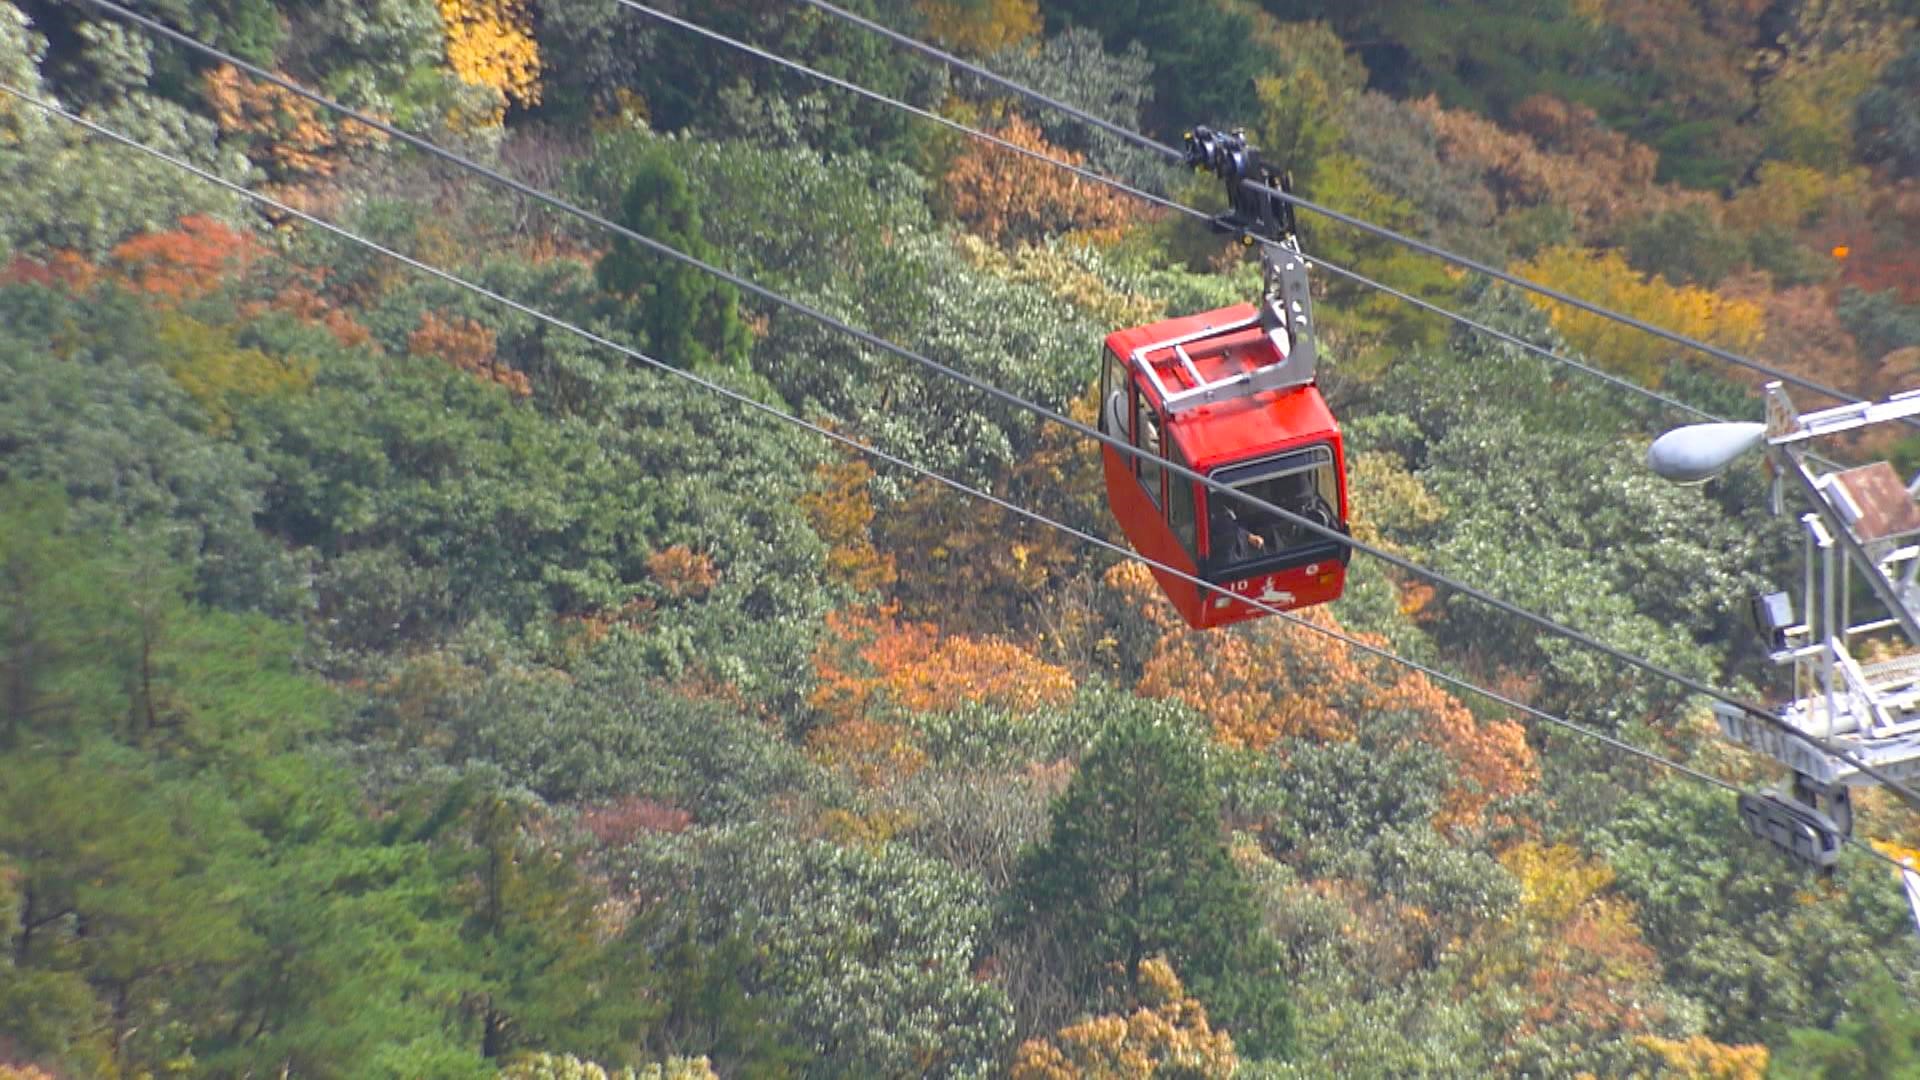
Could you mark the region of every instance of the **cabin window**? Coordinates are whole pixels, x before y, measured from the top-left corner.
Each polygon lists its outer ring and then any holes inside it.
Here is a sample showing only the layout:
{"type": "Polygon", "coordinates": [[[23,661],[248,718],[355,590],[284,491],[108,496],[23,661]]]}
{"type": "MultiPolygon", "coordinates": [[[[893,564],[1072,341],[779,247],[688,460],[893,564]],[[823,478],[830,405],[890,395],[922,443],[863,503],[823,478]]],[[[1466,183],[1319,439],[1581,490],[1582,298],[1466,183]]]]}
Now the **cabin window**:
{"type": "Polygon", "coordinates": [[[1127,369],[1124,361],[1109,351],[1103,351],[1104,362],[1102,366],[1100,397],[1101,406],[1100,431],[1121,439],[1130,438],[1127,419],[1128,403],[1127,392],[1128,388],[1127,369]]]}
{"type": "MultiPolygon", "coordinates": [[[[1182,475],[1169,472],[1167,478],[1168,488],[1167,519],[1171,528],[1190,556],[1197,556],[1197,525],[1195,483],[1182,475]]],[[[1176,446],[1171,449],[1170,460],[1186,468],[1187,463],[1176,446]]]]}
{"type": "MultiPolygon", "coordinates": [[[[1339,528],[1337,478],[1331,446],[1321,444],[1260,461],[1213,471],[1212,478],[1262,501],[1285,509],[1328,528],[1339,528]]],[[[1217,564],[1247,562],[1274,556],[1288,549],[1324,542],[1326,538],[1294,522],[1244,503],[1222,492],[1209,494],[1209,544],[1211,559],[1217,564]]]]}
{"type": "Polygon", "coordinates": [[[1145,395],[1136,384],[1133,389],[1134,413],[1133,444],[1143,451],[1146,456],[1136,457],[1135,470],[1145,491],[1157,507],[1163,504],[1161,488],[1163,468],[1156,459],[1163,455],[1162,433],[1159,417],[1145,395]]]}

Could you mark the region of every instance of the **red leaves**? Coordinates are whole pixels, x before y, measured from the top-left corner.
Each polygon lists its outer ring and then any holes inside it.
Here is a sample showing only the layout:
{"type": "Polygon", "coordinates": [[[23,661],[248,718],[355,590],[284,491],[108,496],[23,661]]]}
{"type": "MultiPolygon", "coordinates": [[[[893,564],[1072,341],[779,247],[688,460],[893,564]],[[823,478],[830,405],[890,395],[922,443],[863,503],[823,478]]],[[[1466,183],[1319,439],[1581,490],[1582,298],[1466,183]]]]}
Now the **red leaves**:
{"type": "Polygon", "coordinates": [[[495,337],[492,331],[471,320],[458,317],[444,320],[431,311],[423,314],[421,326],[408,339],[408,351],[417,356],[435,356],[483,380],[499,384],[518,397],[528,397],[532,392],[531,384],[525,375],[499,362],[495,352],[495,337]]]}

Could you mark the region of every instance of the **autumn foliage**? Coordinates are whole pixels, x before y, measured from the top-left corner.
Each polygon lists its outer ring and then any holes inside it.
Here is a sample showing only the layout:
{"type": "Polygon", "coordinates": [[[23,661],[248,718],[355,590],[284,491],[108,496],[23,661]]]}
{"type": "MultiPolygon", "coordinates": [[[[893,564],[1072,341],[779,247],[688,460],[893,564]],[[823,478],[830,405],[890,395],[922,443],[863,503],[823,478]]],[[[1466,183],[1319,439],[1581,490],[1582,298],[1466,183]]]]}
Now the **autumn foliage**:
{"type": "Polygon", "coordinates": [[[1534,1000],[1526,1019],[1536,1025],[1573,1022],[1589,1030],[1643,1032],[1664,1014],[1647,991],[1659,982],[1658,960],[1639,932],[1632,903],[1608,892],[1614,873],[1603,861],[1586,857],[1570,845],[1523,842],[1502,853],[1501,862],[1521,884],[1523,919],[1539,937],[1539,950],[1526,975],[1534,1000]]]}
{"type": "Polygon", "coordinates": [[[447,60],[457,75],[468,84],[489,87],[499,95],[494,120],[502,117],[508,104],[530,106],[540,102],[540,58],[533,25],[533,6],[525,0],[437,0],[447,37],[447,60]]]}
{"type": "Polygon", "coordinates": [[[678,599],[696,599],[707,594],[719,581],[718,571],[711,557],[682,545],[671,545],[650,555],[647,560],[648,570],[652,577],[669,596],[678,599]]]}
{"type": "Polygon", "coordinates": [[[1510,130],[1472,112],[1444,109],[1432,96],[1412,104],[1433,126],[1444,158],[1469,165],[1477,171],[1502,208],[1510,210],[1542,205],[1562,206],[1571,211],[1583,234],[1608,228],[1625,215],[1645,215],[1685,201],[1690,197],[1654,184],[1659,155],[1607,128],[1591,110],[1543,96],[1528,99],[1516,107],[1513,120],[1519,130],[1510,130]]]}
{"type": "Polygon", "coordinates": [[[978,53],[991,53],[1031,38],[1041,30],[1042,21],[1036,0],[987,0],[970,4],[956,0],[922,0],[920,5],[928,34],[952,48],[978,53]]]}
{"type": "Polygon", "coordinates": [[[377,131],[353,121],[334,121],[320,106],[275,84],[245,77],[233,66],[223,65],[208,70],[203,77],[204,95],[223,134],[240,138],[249,148],[249,157],[278,181],[295,182],[332,177],[351,153],[381,144],[385,137],[377,131]]]}
{"type": "Polygon", "coordinates": [[[126,285],[143,293],[175,301],[203,297],[215,291],[232,275],[247,268],[264,253],[255,239],[203,214],[183,217],[177,230],[140,234],[118,244],[109,255],[109,263],[126,285]]]}
{"type": "MultiPolygon", "coordinates": [[[[1357,738],[1360,727],[1384,712],[1413,716],[1418,738],[1451,757],[1457,779],[1445,796],[1436,824],[1444,828],[1477,826],[1490,802],[1526,792],[1538,778],[1539,766],[1520,726],[1512,721],[1479,721],[1459,702],[1420,673],[1392,667],[1330,637],[1278,618],[1260,620],[1234,632],[1201,634],[1174,627],[1162,637],[1145,668],[1138,689],[1143,695],[1181,700],[1208,718],[1218,740],[1230,746],[1263,750],[1287,738],[1339,743],[1357,738]]],[[[1119,576],[1141,591],[1154,588],[1144,568],[1132,563],[1119,576]]],[[[1339,627],[1323,608],[1298,613],[1304,621],[1334,630],[1339,627]]],[[[1388,643],[1365,635],[1353,635],[1383,649],[1388,643]]]]}
{"type": "Polygon", "coordinates": [[[828,631],[814,659],[818,681],[809,703],[828,720],[809,735],[808,745],[818,758],[848,768],[867,783],[875,784],[912,774],[926,762],[905,727],[887,718],[887,707],[913,712],[949,711],[967,704],[985,704],[1022,712],[1066,701],[1075,691],[1074,679],[1065,669],[1045,663],[1005,639],[941,634],[933,625],[898,620],[895,608],[839,610],[828,615],[828,631]]]}
{"type": "Polygon", "coordinates": [[[837,720],[862,716],[885,701],[905,710],[920,712],[951,710],[968,703],[987,704],[1024,712],[1069,699],[1076,686],[1067,670],[1040,660],[1010,642],[1001,639],[942,634],[931,624],[898,621],[891,609],[858,609],[829,614],[827,639],[815,661],[820,680],[811,703],[837,720]]]}
{"type": "Polygon", "coordinates": [[[469,319],[461,318],[444,319],[430,311],[423,314],[420,327],[408,337],[408,350],[414,356],[434,356],[485,381],[499,384],[517,397],[528,397],[532,391],[530,382],[525,375],[499,362],[495,350],[495,336],[492,331],[469,319]]]}
{"type": "MultiPolygon", "coordinates": [[[[1655,274],[1651,279],[1634,270],[1617,251],[1598,252],[1557,246],[1514,268],[1521,276],[1603,307],[1734,352],[1748,351],[1763,338],[1764,317],[1761,305],[1697,286],[1674,286],[1655,274]]],[[[1596,362],[1644,385],[1657,386],[1672,358],[1692,351],[1614,320],[1536,295],[1532,300],[1548,311],[1553,325],[1575,348],[1596,362]]]]}
{"type": "Polygon", "coordinates": [[[849,459],[825,464],[815,471],[820,486],[799,501],[822,540],[828,544],[828,571],[832,578],[860,591],[877,591],[892,585],[898,576],[891,557],[880,554],[874,547],[870,531],[875,514],[868,488],[873,472],[864,461],[849,459]]]}
{"type": "Polygon", "coordinates": [[[1686,1040],[1668,1039],[1652,1036],[1640,1036],[1637,1043],[1655,1052],[1677,1080],[1761,1080],[1767,1073],[1770,1056],[1767,1046],[1758,1044],[1730,1045],[1716,1042],[1704,1036],[1695,1036],[1686,1040]]]}
{"type": "MultiPolygon", "coordinates": [[[[1112,236],[1145,209],[1133,200],[1045,162],[984,142],[975,144],[955,159],[943,180],[948,202],[955,215],[976,231],[998,242],[1011,240],[1036,241],[1049,236],[1079,231],[1096,236],[1112,236]]],[[[1009,143],[1075,166],[1084,165],[1084,156],[1049,144],[1036,127],[1014,114],[997,134],[1009,143]]]]}
{"type": "Polygon", "coordinates": [[[1129,1015],[1103,1014],[1059,1030],[1051,1040],[1032,1039],[1020,1045],[1010,1073],[1015,1080],[1137,1080],[1173,1076],[1202,1080],[1224,1080],[1234,1075],[1240,1065],[1230,1033],[1212,1030],[1204,1005],[1189,996],[1166,959],[1154,956],[1140,962],[1136,979],[1142,1004],[1129,1015]]]}

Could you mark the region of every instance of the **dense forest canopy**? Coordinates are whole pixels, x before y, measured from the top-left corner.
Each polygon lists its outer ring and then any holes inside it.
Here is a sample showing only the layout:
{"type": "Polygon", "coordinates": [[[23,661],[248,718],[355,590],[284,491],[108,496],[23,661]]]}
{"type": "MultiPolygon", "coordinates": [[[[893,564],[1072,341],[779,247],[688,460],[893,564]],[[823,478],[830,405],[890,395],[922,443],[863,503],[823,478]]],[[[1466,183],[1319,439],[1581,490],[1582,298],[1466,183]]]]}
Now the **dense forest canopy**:
{"type": "MultiPolygon", "coordinates": [[[[1379,562],[1356,556],[1346,596],[1304,620],[1189,632],[1139,564],[719,396],[5,96],[0,97],[0,1080],[77,1076],[392,1077],[1897,1076],[1920,1068],[1920,936],[1886,865],[1852,852],[1816,879],[1749,838],[1729,795],[1326,636],[1347,634],[1750,789],[1778,770],[1722,741],[1703,701],[1379,562]]],[[[1863,397],[1913,388],[1920,376],[1920,11],[1900,0],[1321,3],[1317,0],[844,0],[849,9],[1163,142],[1196,123],[1240,128],[1315,201],[1863,397]]],[[[829,315],[1062,414],[1092,420],[1100,340],[1111,330],[1251,299],[1254,261],[1202,224],[602,0],[137,0],[139,13],[829,315]]],[[[1090,441],[616,235],[528,200],[86,1],[0,0],[0,83],[685,372],[1081,530],[1117,541],[1090,441]]],[[[1712,685],[1761,696],[1786,690],[1740,616],[1747,597],[1798,571],[1757,469],[1682,490],[1646,472],[1647,441],[1687,416],[1328,272],[1316,277],[1323,383],[1348,439],[1355,535],[1712,685]]],[[[661,9],[957,122],[1213,212],[1218,183],[800,2],[656,0],[661,9]]],[[[1757,376],[1303,213],[1308,253],[1701,409],[1757,416],[1757,376]]],[[[1889,854],[1920,854],[1920,817],[1869,793],[1857,829],[1889,854]]],[[[1920,439],[1887,433],[1834,451],[1920,467],[1920,439]]]]}

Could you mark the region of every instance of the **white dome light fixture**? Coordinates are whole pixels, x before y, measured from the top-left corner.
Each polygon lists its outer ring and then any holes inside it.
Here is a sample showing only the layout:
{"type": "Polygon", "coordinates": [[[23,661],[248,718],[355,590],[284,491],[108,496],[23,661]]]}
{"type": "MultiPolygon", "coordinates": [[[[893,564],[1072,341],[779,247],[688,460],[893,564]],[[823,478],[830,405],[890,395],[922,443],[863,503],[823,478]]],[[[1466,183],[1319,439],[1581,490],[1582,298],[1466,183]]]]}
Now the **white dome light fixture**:
{"type": "Polygon", "coordinates": [[[1668,432],[1654,441],[1647,453],[1648,466],[1658,475],[1672,482],[1683,484],[1703,483],[1725,471],[1739,456],[1759,446],[1765,441],[1766,425],[1758,422],[1719,422],[1685,426],[1668,432]]]}

